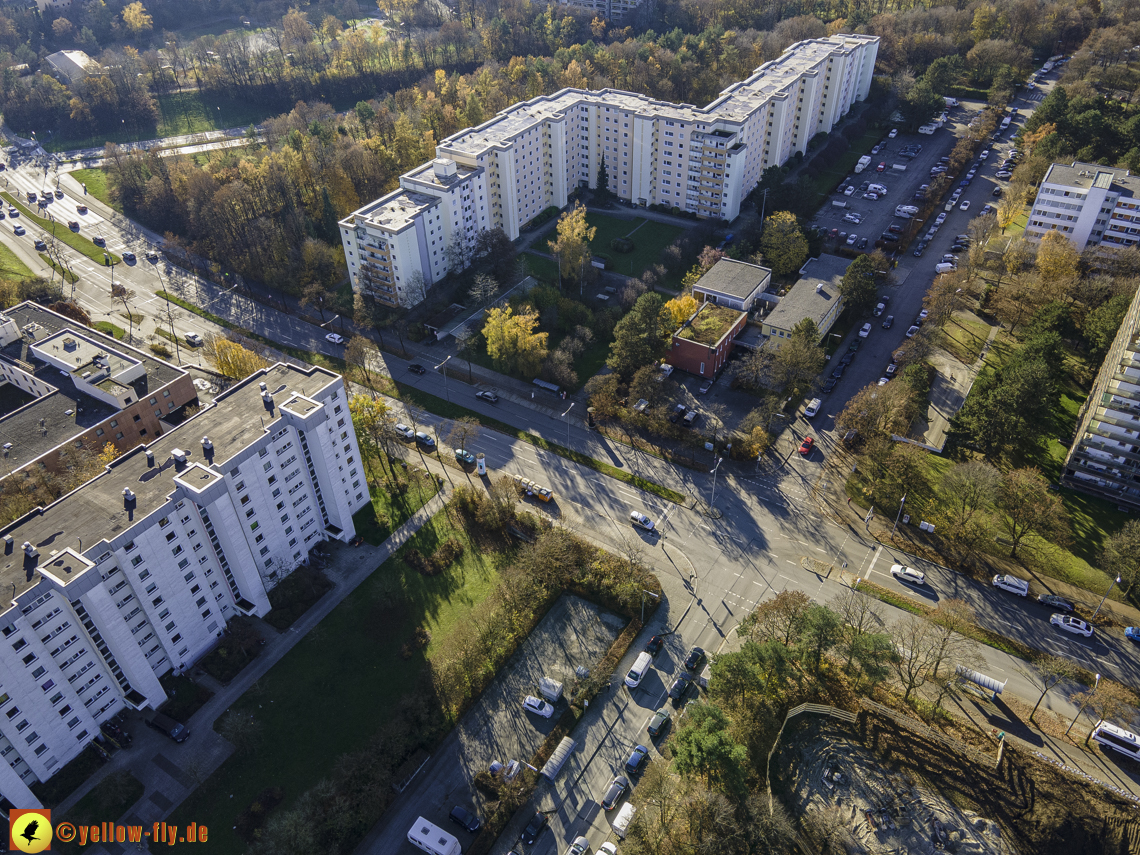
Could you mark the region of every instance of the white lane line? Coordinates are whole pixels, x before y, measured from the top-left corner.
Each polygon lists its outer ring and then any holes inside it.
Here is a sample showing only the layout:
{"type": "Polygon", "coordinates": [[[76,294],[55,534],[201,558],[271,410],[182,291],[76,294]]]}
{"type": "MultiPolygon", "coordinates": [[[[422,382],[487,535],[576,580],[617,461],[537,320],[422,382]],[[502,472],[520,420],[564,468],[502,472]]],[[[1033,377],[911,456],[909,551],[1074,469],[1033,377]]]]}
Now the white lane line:
{"type": "Polygon", "coordinates": [[[869,579],[874,569],[874,567],[883,551],[881,543],[874,551],[874,556],[870,565],[867,570],[865,577],[869,579]]]}

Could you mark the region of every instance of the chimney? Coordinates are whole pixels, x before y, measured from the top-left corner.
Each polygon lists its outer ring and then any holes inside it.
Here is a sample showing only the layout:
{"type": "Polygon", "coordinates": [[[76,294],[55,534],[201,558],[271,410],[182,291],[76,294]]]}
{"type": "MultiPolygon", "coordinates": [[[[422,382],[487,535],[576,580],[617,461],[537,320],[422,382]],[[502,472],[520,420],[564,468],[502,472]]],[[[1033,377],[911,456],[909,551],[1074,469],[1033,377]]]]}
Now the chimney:
{"type": "Polygon", "coordinates": [[[823,283],[818,283],[815,290],[817,294],[821,294],[823,290],[824,286],[823,283]]]}
{"type": "Polygon", "coordinates": [[[31,543],[26,541],[21,545],[26,555],[34,555],[35,550],[31,543]]]}
{"type": "Polygon", "coordinates": [[[213,445],[208,436],[203,436],[201,443],[204,450],[208,452],[213,449],[213,445]]]}
{"type": "Polygon", "coordinates": [[[145,453],[146,455],[147,466],[152,468],[155,464],[155,459],[153,450],[147,449],[145,453]]]}

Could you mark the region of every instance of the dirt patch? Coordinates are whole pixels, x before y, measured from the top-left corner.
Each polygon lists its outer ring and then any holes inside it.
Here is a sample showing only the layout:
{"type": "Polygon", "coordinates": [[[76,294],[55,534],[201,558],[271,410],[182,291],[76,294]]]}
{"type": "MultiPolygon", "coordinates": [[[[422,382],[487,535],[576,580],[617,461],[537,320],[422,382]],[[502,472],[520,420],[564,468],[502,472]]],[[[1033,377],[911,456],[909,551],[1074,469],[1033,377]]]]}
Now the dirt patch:
{"type": "Polygon", "coordinates": [[[1048,853],[1052,855],[1129,855],[1140,852],[1140,811],[1133,803],[1009,747],[999,768],[978,761],[935,739],[908,730],[888,719],[864,713],[854,726],[807,718],[786,738],[773,763],[774,786],[824,851],[880,853],[922,853],[938,851],[992,855],[1048,853]]]}

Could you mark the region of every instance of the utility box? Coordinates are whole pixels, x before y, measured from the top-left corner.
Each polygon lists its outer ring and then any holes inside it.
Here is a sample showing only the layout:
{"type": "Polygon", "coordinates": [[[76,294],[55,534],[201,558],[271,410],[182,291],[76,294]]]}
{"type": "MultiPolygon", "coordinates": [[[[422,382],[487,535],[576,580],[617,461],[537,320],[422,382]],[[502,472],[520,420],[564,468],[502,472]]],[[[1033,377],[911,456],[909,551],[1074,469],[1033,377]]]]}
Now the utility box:
{"type": "Polygon", "coordinates": [[[563,683],[548,677],[540,678],[539,689],[540,694],[547,700],[552,703],[556,703],[561,699],[563,692],[563,683]]]}

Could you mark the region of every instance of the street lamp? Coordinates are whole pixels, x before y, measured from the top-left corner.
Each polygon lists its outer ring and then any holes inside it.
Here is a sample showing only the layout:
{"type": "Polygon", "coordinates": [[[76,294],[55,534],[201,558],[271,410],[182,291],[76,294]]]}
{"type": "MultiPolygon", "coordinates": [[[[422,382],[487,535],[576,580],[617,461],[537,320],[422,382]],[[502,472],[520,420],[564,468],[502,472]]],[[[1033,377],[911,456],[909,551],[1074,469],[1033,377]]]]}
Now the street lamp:
{"type": "MultiPolygon", "coordinates": [[[[445,396],[448,402],[450,402],[448,384],[448,380],[446,371],[442,371],[445,384],[445,396]]],[[[448,363],[453,356],[449,355],[438,365],[435,366],[435,370],[440,371],[448,363]]]]}
{"type": "MultiPolygon", "coordinates": [[[[1086,707],[1089,699],[1086,699],[1081,705],[1065,733],[1064,736],[1067,736],[1069,732],[1075,724],[1080,715],[1082,714],[1086,707]]],[[[1099,673],[1095,675],[1095,681],[1093,693],[1095,694],[1099,686],[1099,681],[1101,677],[1099,673]]]]}
{"type": "Polygon", "coordinates": [[[644,611],[645,597],[646,595],[651,596],[655,599],[659,600],[659,595],[655,593],[642,589],[641,606],[641,622],[644,626],[644,611]]]}
{"type": "Polygon", "coordinates": [[[567,418],[575,403],[571,403],[570,407],[559,417],[566,419],[567,435],[567,448],[569,448],[570,438],[570,423],[568,418],[567,418]]]}
{"type": "Polygon", "coordinates": [[[1111,591],[1113,587],[1121,582],[1121,577],[1117,576],[1113,582],[1111,582],[1109,588],[1107,589],[1091,619],[1090,623],[1096,618],[1108,595],[1111,591]]]}
{"type": "Polygon", "coordinates": [[[717,457],[715,467],[709,472],[714,475],[710,500],[710,510],[713,510],[715,499],[716,476],[720,465],[723,461],[723,458],[717,457]]]}
{"type": "Polygon", "coordinates": [[[906,494],[905,492],[900,502],[899,512],[896,515],[896,519],[892,528],[891,536],[892,540],[896,532],[898,523],[902,513],[903,507],[905,506],[906,494]]]}

